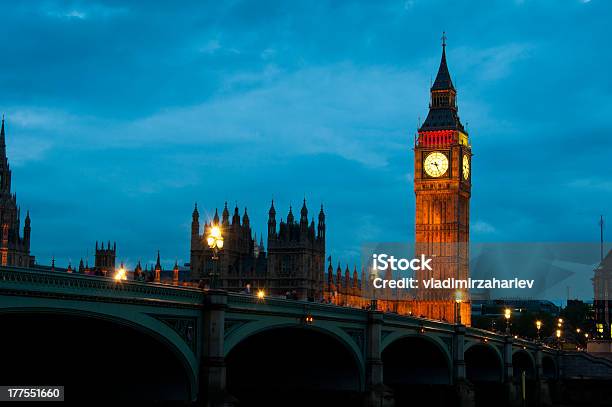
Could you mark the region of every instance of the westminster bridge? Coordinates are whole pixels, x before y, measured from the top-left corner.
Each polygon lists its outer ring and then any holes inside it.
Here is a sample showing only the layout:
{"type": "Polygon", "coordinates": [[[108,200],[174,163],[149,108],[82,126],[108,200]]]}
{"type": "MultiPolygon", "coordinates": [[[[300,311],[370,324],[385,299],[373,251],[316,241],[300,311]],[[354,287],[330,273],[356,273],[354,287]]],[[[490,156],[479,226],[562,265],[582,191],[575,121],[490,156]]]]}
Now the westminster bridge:
{"type": "Polygon", "coordinates": [[[605,381],[612,377],[612,362],[580,352],[561,352],[538,343],[478,329],[415,317],[323,304],[198,289],[27,269],[0,268],[0,342],[3,355],[0,384],[49,384],[66,385],[66,399],[110,398],[193,401],[197,405],[321,405],[325,404],[387,406],[426,403],[430,405],[521,405],[524,390],[529,405],[545,405],[562,394],[569,379],[605,381]]]}

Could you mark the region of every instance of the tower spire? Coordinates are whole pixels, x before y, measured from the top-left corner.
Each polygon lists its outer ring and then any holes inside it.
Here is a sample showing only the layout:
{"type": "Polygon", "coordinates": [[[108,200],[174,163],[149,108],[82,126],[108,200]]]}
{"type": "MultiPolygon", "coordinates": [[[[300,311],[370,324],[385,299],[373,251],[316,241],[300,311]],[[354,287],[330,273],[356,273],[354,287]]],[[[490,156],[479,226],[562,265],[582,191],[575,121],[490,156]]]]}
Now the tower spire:
{"type": "Polygon", "coordinates": [[[0,131],[0,159],[6,159],[6,150],[5,129],[5,117],[3,113],[0,131]]]}

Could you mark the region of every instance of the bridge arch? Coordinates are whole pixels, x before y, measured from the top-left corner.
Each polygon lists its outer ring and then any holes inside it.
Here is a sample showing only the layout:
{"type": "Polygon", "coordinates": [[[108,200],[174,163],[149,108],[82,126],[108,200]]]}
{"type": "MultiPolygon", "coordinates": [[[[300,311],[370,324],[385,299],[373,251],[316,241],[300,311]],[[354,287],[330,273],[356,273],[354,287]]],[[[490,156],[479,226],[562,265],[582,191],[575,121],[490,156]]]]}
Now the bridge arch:
{"type": "Polygon", "coordinates": [[[476,382],[497,382],[501,383],[503,380],[503,368],[504,364],[502,355],[499,349],[491,344],[478,342],[471,342],[465,346],[464,354],[464,358],[466,366],[466,375],[468,380],[476,382]]]}
{"type": "Polygon", "coordinates": [[[515,349],[512,354],[513,376],[516,377],[520,377],[522,371],[525,371],[527,380],[534,380],[536,377],[536,362],[532,354],[526,350],[522,349],[515,349]]]}
{"type": "Polygon", "coordinates": [[[558,376],[558,372],[557,365],[554,358],[549,355],[542,355],[542,370],[543,378],[551,380],[555,380],[558,376]]]}
{"type": "Polygon", "coordinates": [[[324,327],[292,323],[265,325],[253,322],[246,325],[232,334],[232,340],[227,342],[225,353],[228,391],[240,401],[242,405],[286,405],[307,400],[335,400],[339,403],[349,400],[357,402],[364,387],[364,370],[360,358],[348,340],[324,327]]]}
{"type": "MultiPolygon", "coordinates": [[[[15,334],[22,332],[23,336],[13,339],[29,343],[30,328],[46,327],[48,331],[42,341],[37,342],[44,351],[44,344],[54,344],[53,353],[62,351],[68,362],[76,362],[67,358],[73,354],[85,360],[96,360],[99,366],[92,362],[85,367],[95,370],[95,377],[107,369],[109,384],[124,381],[133,381],[135,377],[126,377],[125,368],[136,364],[122,363],[127,357],[141,355],[147,358],[139,359],[141,363],[151,362],[150,369],[154,369],[166,362],[173,366],[167,369],[173,369],[177,376],[184,375],[180,385],[171,394],[181,400],[195,400],[197,393],[198,364],[196,356],[176,332],[166,324],[144,313],[136,312],[126,312],[122,315],[112,311],[112,304],[104,304],[98,312],[85,308],[88,304],[75,305],[71,302],[65,306],[53,304],[42,307],[38,305],[0,308],[0,320],[4,324],[19,324],[7,330],[15,334]],[[135,343],[115,342],[115,337],[133,340],[135,343]],[[77,337],[89,342],[87,344],[78,343],[77,337]],[[116,364],[109,367],[110,360],[114,360],[116,364]],[[66,345],[65,349],[61,347],[62,343],[66,345]]],[[[123,396],[128,399],[139,399],[138,394],[126,392],[123,396]]],[[[63,364],[57,361],[57,367],[63,364]]],[[[153,394],[145,397],[155,397],[153,394]]],[[[83,370],[82,375],[88,374],[83,370]]]]}
{"type": "MultiPolygon", "coordinates": [[[[347,332],[333,324],[327,324],[324,322],[317,322],[314,324],[307,324],[294,321],[281,321],[264,319],[260,320],[242,321],[241,326],[226,333],[224,341],[224,352],[226,357],[232,350],[232,349],[249,337],[269,330],[285,328],[299,328],[317,331],[333,338],[343,345],[351,354],[359,367],[361,388],[365,383],[364,373],[365,369],[364,351],[347,332]]],[[[365,346],[365,332],[363,330],[362,345],[365,346]]]]}
{"type": "Polygon", "coordinates": [[[431,343],[431,344],[435,345],[438,350],[443,353],[449,366],[452,366],[452,358],[451,353],[446,343],[437,335],[425,333],[411,332],[395,332],[390,334],[383,339],[381,346],[381,353],[390,345],[395,342],[402,339],[407,338],[420,338],[431,343]]]}
{"type": "Polygon", "coordinates": [[[454,392],[452,386],[452,361],[447,347],[437,336],[417,333],[403,333],[398,335],[394,335],[395,339],[385,341],[381,355],[383,366],[383,378],[384,384],[392,388],[397,405],[421,404],[426,405],[450,405],[454,403],[454,392]]]}

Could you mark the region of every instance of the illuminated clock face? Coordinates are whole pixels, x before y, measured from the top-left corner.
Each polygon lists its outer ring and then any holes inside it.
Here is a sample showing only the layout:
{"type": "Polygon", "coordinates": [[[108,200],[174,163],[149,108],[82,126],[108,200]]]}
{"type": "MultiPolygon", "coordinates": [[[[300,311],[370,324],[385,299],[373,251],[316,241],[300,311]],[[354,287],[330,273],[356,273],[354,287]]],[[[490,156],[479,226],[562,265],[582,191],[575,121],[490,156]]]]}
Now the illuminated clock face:
{"type": "Polygon", "coordinates": [[[463,174],[464,179],[466,180],[469,178],[470,170],[470,164],[469,159],[467,155],[464,155],[463,158],[462,162],[463,174]]]}
{"type": "Polygon", "coordinates": [[[442,153],[438,152],[433,152],[428,154],[424,162],[424,167],[425,171],[429,176],[434,177],[439,177],[445,174],[448,170],[449,164],[447,156],[442,153]]]}

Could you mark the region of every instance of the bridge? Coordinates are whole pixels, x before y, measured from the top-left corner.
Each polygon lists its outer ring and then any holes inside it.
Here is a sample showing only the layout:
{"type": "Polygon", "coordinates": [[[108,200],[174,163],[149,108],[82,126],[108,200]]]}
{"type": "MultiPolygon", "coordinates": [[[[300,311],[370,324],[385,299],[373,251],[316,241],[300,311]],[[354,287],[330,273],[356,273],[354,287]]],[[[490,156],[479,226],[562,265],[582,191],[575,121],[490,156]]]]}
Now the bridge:
{"type": "Polygon", "coordinates": [[[328,404],[384,406],[401,405],[419,400],[432,405],[520,405],[524,393],[530,405],[544,405],[561,392],[559,383],[570,378],[609,380],[612,376],[612,362],[578,352],[561,352],[538,343],[478,329],[415,317],[317,303],[251,296],[214,290],[205,290],[30,269],[0,268],[0,335],[7,358],[0,373],[0,384],[65,384],[67,399],[110,398],[192,401],[199,405],[262,405],[328,404]]]}

